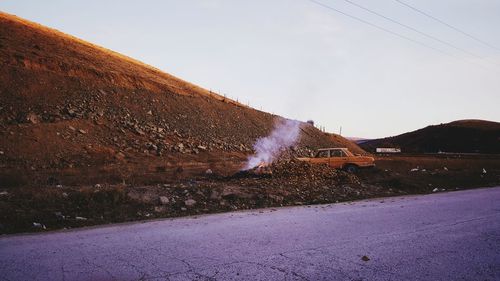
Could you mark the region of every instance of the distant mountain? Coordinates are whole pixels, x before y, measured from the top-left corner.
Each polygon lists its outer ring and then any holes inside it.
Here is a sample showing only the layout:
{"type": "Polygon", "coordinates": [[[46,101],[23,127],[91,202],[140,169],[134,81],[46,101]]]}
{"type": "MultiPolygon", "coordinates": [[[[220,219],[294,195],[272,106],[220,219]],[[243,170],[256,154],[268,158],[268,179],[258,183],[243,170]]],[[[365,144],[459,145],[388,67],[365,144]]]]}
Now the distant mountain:
{"type": "Polygon", "coordinates": [[[391,137],[371,140],[358,144],[367,151],[373,152],[378,147],[392,147],[401,148],[402,152],[419,153],[453,152],[462,153],[500,153],[500,123],[491,121],[479,120],[458,120],[450,123],[430,126],[411,132],[391,137]]]}
{"type": "Polygon", "coordinates": [[[372,139],[363,138],[357,137],[347,137],[345,138],[357,144],[359,144],[372,140],[372,139]]]}

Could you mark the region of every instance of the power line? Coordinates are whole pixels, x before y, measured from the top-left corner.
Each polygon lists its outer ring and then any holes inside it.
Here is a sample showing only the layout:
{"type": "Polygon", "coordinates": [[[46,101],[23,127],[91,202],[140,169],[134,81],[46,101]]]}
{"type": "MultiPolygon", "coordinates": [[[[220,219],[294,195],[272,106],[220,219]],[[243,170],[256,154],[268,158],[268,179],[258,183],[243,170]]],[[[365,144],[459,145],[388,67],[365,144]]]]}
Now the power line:
{"type": "Polygon", "coordinates": [[[322,3],[315,0],[307,0],[315,4],[334,11],[361,22],[376,28],[393,35],[406,40],[422,46],[428,48],[445,55],[451,56],[457,58],[454,55],[433,47],[426,44],[405,36],[397,33],[385,28],[367,21],[355,16],[351,15],[332,7],[322,3]]]}
{"type": "Polygon", "coordinates": [[[417,33],[432,39],[462,52],[477,58],[483,59],[484,58],[473,53],[461,48],[454,45],[454,44],[450,43],[431,35],[407,25],[402,23],[398,21],[383,15],[377,12],[363,6],[352,1],[348,0],[343,0],[346,2],[350,4],[358,7],[364,10],[383,18],[389,21],[397,24],[413,31],[417,33]]]}
{"type": "MultiPolygon", "coordinates": [[[[324,8],[326,8],[346,16],[376,28],[393,35],[419,45],[435,51],[440,53],[454,58],[458,60],[463,59],[452,54],[421,42],[400,34],[370,22],[337,9],[315,0],[307,0],[324,8]]],[[[484,69],[485,70],[489,71],[494,70],[474,61],[465,60],[465,62],[471,63],[484,69]]]]}
{"type": "Polygon", "coordinates": [[[400,0],[393,0],[419,13],[440,23],[466,36],[491,48],[498,50],[500,50],[500,48],[497,47],[474,36],[466,32],[435,17],[423,11],[404,2],[400,0]]]}

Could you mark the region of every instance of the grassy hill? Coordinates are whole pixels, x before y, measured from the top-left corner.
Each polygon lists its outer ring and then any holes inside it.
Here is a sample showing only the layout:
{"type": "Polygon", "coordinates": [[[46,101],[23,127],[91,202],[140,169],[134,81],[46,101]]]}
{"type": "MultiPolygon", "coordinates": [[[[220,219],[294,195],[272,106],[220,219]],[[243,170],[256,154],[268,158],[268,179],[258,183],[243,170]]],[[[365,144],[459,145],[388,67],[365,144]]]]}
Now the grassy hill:
{"type": "Polygon", "coordinates": [[[403,152],[418,153],[452,152],[457,153],[489,153],[500,154],[500,123],[496,122],[481,120],[458,120],[450,123],[430,126],[411,132],[392,137],[372,140],[361,143],[360,146],[368,151],[374,151],[378,147],[396,147],[401,148],[403,152]]]}

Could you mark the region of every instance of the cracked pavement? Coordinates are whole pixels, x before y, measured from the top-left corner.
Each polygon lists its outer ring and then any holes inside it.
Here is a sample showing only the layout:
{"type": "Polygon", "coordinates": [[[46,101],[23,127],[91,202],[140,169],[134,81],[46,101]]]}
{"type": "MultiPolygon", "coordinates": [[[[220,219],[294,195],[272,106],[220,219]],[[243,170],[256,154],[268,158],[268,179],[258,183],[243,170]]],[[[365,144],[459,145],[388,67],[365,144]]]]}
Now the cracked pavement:
{"type": "Polygon", "coordinates": [[[245,211],[230,213],[132,223],[39,234],[12,235],[0,238],[0,280],[459,280],[500,280],[500,187],[426,195],[384,198],[345,203],[245,211]],[[369,257],[368,261],[361,260],[363,256],[369,257]]]}

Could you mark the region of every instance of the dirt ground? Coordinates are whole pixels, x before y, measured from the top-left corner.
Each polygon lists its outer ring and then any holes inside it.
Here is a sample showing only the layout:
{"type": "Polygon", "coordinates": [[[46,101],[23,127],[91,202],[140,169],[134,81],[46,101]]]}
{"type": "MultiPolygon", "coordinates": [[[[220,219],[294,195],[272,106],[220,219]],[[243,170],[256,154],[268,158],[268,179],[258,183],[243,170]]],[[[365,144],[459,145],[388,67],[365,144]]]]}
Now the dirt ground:
{"type": "Polygon", "coordinates": [[[331,203],[377,197],[438,192],[477,187],[500,185],[500,157],[492,156],[477,157],[439,156],[377,156],[375,168],[362,170],[353,175],[324,166],[312,166],[306,163],[291,161],[276,162],[270,169],[272,173],[239,172],[231,175],[222,175],[205,170],[203,175],[150,185],[118,184],[100,184],[79,186],[53,185],[3,188],[0,192],[0,233],[33,232],[111,223],[222,212],[245,209],[311,204],[331,203]]]}
{"type": "Polygon", "coordinates": [[[468,188],[498,185],[500,182],[500,155],[442,155],[436,154],[428,155],[424,155],[376,156],[376,161],[377,167],[373,169],[361,171],[358,175],[362,181],[372,184],[404,190],[413,193],[424,193],[431,192],[436,189],[440,191],[444,190],[451,190],[459,188],[468,188]]]}

